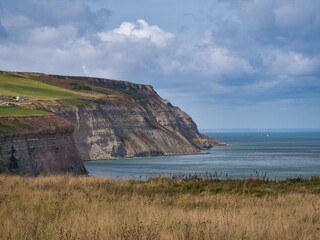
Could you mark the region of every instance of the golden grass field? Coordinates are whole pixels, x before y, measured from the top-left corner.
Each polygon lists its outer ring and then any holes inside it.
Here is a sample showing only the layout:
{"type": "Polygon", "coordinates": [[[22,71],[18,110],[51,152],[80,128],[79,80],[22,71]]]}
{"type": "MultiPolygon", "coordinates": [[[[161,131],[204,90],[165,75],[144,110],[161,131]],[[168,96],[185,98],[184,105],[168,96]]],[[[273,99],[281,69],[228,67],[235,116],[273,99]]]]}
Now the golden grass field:
{"type": "Polygon", "coordinates": [[[285,181],[241,180],[189,180],[162,178],[155,178],[147,181],[121,180],[114,180],[106,178],[66,176],[26,177],[0,175],[0,239],[7,239],[185,239],[319,239],[320,233],[320,178],[316,177],[308,180],[299,179],[289,179],[285,181]]]}

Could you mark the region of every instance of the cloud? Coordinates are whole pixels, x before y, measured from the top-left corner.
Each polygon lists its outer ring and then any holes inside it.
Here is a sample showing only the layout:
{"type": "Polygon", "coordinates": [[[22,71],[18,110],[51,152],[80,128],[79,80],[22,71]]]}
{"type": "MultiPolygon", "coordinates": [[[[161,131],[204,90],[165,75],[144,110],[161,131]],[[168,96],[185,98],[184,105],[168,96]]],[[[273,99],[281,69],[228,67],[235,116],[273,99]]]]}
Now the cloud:
{"type": "MultiPolygon", "coordinates": [[[[247,1],[232,1],[225,10],[226,11],[234,13],[227,18],[215,18],[212,27],[213,34],[222,43],[223,39],[226,44],[235,48],[239,48],[244,47],[249,48],[257,44],[281,47],[288,49],[299,48],[297,40],[316,40],[319,35],[319,31],[315,31],[320,28],[320,17],[317,9],[320,9],[320,2],[316,0],[294,0],[289,2],[284,0],[262,0],[260,1],[251,0],[247,1]],[[247,45],[244,44],[246,40],[247,45]]],[[[310,45],[305,47],[311,48],[314,46],[310,45]]]]}
{"type": "Polygon", "coordinates": [[[227,47],[221,46],[216,45],[211,35],[206,34],[204,38],[198,46],[190,51],[185,51],[186,56],[180,59],[186,63],[186,58],[190,62],[186,64],[181,64],[181,71],[188,73],[193,72],[197,72],[204,75],[217,77],[222,76],[238,76],[242,75],[246,73],[253,73],[254,71],[253,67],[248,60],[239,55],[235,52],[230,51],[227,47]]]}
{"type": "Polygon", "coordinates": [[[275,51],[273,55],[269,54],[269,59],[266,59],[265,63],[270,69],[270,71],[276,74],[286,74],[295,76],[304,75],[312,75],[319,71],[320,65],[320,55],[312,57],[308,57],[300,53],[294,52],[295,51],[285,52],[275,51]]]}
{"type": "MultiPolygon", "coordinates": [[[[281,82],[281,76],[296,76],[318,74],[320,50],[309,42],[318,34],[320,19],[314,6],[320,5],[312,0],[307,0],[305,4],[299,1],[289,4],[284,1],[214,1],[213,7],[207,9],[208,13],[200,12],[202,33],[198,36],[197,41],[189,44],[181,40],[183,36],[175,35],[156,25],[149,25],[143,18],[133,22],[123,22],[116,28],[108,29],[107,24],[112,12],[104,8],[95,11],[91,10],[84,1],[76,0],[67,1],[60,0],[56,1],[34,0],[27,1],[18,0],[6,1],[0,0],[3,7],[0,28],[0,35],[7,35],[8,41],[2,47],[3,51],[10,49],[11,55],[20,57],[15,59],[8,55],[10,65],[16,65],[14,61],[21,62],[22,58],[32,62],[28,51],[23,49],[34,49],[33,53],[40,54],[33,59],[49,58],[45,54],[50,54],[51,61],[45,60],[38,64],[39,71],[47,69],[50,62],[50,69],[54,68],[51,63],[56,62],[55,72],[59,73],[63,67],[59,64],[66,61],[60,58],[64,56],[68,59],[74,58],[69,74],[104,73],[112,72],[112,77],[126,78],[132,76],[141,77],[154,75],[162,79],[163,84],[178,85],[182,80],[191,85],[194,78],[198,78],[198,82],[204,85],[210,82],[220,82],[221,87],[225,87],[237,85],[246,86],[256,86],[265,81],[267,86],[278,86],[270,83],[281,82]],[[296,42],[308,41],[300,45],[296,42]],[[163,79],[170,76],[169,80],[163,79]]],[[[200,17],[193,13],[195,19],[200,17]]]]}
{"type": "Polygon", "coordinates": [[[2,5],[2,21],[4,26],[11,29],[11,35],[16,31],[21,30],[22,27],[26,29],[43,26],[56,27],[67,24],[71,24],[77,27],[79,34],[86,34],[91,33],[94,31],[103,29],[106,25],[111,13],[110,11],[104,8],[94,11],[89,8],[82,0],[72,0],[68,1],[60,0],[53,1],[41,0],[30,0],[26,1],[22,0],[12,0],[8,1],[4,0],[0,0],[2,5]]]}
{"type": "Polygon", "coordinates": [[[33,29],[28,39],[30,42],[40,48],[41,47],[55,46],[60,45],[60,46],[65,44],[72,39],[76,38],[77,36],[77,30],[74,26],[70,25],[63,25],[55,28],[53,27],[44,26],[46,27],[38,27],[33,29]]]}
{"type": "Polygon", "coordinates": [[[159,47],[165,47],[172,38],[175,36],[171,33],[163,31],[162,29],[155,25],[151,26],[145,21],[143,19],[139,19],[136,23],[128,22],[123,22],[119,28],[109,31],[103,32],[98,34],[102,41],[111,42],[121,42],[129,40],[136,41],[147,40],[159,47]]]}

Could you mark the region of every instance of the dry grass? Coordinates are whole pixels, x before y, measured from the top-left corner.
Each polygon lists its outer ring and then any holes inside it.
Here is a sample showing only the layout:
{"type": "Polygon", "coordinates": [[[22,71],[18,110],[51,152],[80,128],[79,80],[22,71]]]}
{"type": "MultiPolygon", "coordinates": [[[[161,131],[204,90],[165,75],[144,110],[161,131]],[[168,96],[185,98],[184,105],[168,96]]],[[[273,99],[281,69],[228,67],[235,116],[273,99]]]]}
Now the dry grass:
{"type": "Polygon", "coordinates": [[[32,178],[26,178],[15,176],[0,175],[0,239],[7,239],[291,239],[319,239],[320,231],[320,178],[314,178],[310,180],[296,179],[284,181],[239,180],[211,181],[158,178],[143,182],[128,180],[117,180],[89,177],[55,176],[32,178]]]}

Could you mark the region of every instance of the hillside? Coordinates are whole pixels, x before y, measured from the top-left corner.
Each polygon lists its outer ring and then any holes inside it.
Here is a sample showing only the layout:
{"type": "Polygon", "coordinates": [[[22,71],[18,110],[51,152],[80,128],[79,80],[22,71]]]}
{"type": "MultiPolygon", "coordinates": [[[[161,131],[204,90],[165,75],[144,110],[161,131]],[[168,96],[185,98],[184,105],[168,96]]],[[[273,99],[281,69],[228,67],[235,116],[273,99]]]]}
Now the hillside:
{"type": "Polygon", "coordinates": [[[162,98],[153,90],[152,86],[99,78],[50,75],[38,73],[8,72],[0,72],[0,97],[12,105],[0,108],[0,117],[30,114],[53,114],[61,117],[73,123],[75,130],[73,135],[82,159],[87,160],[94,160],[127,157],[162,155],[189,154],[199,153],[201,149],[205,149],[222,143],[199,133],[196,125],[188,115],[162,98]],[[26,100],[17,100],[18,96],[28,99],[26,100]]]}
{"type": "Polygon", "coordinates": [[[26,102],[14,102],[16,106],[15,108],[26,108],[32,109],[38,102],[47,103],[42,107],[59,106],[66,106],[70,107],[84,104],[95,99],[103,99],[112,102],[129,103],[128,100],[130,94],[135,95],[134,91],[123,91],[120,89],[116,89],[106,85],[99,86],[99,83],[92,83],[88,81],[88,78],[81,78],[57,76],[38,73],[28,73],[8,72],[0,71],[0,97],[12,97],[21,96],[26,97],[30,100],[26,102]]]}

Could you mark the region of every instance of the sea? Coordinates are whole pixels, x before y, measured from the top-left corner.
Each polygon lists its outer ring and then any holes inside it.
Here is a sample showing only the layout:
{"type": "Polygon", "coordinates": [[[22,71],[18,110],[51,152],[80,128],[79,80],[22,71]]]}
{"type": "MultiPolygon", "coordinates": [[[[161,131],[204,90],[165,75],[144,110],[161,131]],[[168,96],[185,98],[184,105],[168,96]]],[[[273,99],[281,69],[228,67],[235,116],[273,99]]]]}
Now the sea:
{"type": "Polygon", "coordinates": [[[236,179],[251,178],[249,177],[268,179],[282,179],[298,177],[307,178],[314,176],[320,176],[320,131],[316,130],[312,131],[295,131],[283,130],[273,131],[263,130],[261,131],[225,131],[203,132],[203,133],[227,144],[226,146],[216,146],[197,155],[165,156],[95,161],[85,162],[85,166],[90,175],[126,179],[139,179],[144,180],[151,177],[162,176],[180,177],[191,176],[212,175],[216,178],[221,179],[231,178],[236,179]]]}

